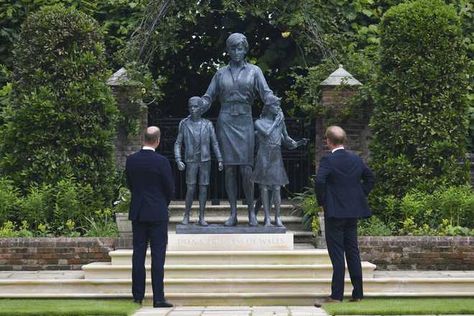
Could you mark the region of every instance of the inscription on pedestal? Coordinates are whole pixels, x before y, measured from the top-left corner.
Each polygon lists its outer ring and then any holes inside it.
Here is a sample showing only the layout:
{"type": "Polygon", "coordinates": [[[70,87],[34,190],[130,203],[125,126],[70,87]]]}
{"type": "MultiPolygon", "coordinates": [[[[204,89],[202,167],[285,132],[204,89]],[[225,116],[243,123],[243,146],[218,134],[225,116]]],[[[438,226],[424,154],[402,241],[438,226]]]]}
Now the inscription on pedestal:
{"type": "Polygon", "coordinates": [[[233,251],[246,251],[253,250],[257,251],[282,250],[293,250],[293,233],[286,233],[284,234],[170,234],[168,242],[168,250],[177,251],[220,251],[224,250],[233,251]]]}

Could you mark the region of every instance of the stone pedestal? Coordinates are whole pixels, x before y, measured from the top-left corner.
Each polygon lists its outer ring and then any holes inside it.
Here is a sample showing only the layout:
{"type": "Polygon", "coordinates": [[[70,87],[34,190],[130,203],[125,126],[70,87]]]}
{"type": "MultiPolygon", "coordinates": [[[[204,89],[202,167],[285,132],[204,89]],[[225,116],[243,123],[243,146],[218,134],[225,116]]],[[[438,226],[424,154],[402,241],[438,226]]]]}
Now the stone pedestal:
{"type": "Polygon", "coordinates": [[[276,234],[263,234],[258,234],[169,234],[168,245],[167,249],[170,251],[264,251],[287,250],[293,250],[294,245],[292,233],[276,234]]]}
{"type": "MultiPolygon", "coordinates": [[[[223,225],[212,224],[206,227],[191,224],[187,225],[177,225],[176,226],[177,233],[171,230],[169,231],[167,251],[259,251],[294,250],[294,237],[293,233],[287,233],[285,227],[278,227],[274,226],[270,227],[259,226],[253,227],[243,225],[232,227],[224,227],[223,225]]],[[[119,232],[118,249],[132,249],[132,232],[131,221],[129,221],[126,213],[116,213],[116,220],[119,232]]]]}
{"type": "Polygon", "coordinates": [[[176,233],[179,234],[282,234],[286,233],[286,227],[270,226],[262,226],[260,225],[256,226],[240,225],[228,227],[221,224],[211,224],[207,226],[202,226],[194,224],[182,225],[184,224],[177,224],[176,227],[176,233]]]}

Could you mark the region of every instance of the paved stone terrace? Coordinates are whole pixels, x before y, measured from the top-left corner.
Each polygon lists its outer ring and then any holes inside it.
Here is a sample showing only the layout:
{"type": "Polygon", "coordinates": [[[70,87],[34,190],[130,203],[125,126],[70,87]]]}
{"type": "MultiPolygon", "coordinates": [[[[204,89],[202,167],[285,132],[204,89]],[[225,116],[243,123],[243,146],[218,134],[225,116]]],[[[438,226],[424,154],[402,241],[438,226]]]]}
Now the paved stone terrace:
{"type": "Polygon", "coordinates": [[[134,316],[327,316],[328,314],[322,309],[309,306],[239,306],[206,306],[197,307],[176,307],[168,309],[161,309],[149,307],[143,307],[134,314],[134,316]]]}

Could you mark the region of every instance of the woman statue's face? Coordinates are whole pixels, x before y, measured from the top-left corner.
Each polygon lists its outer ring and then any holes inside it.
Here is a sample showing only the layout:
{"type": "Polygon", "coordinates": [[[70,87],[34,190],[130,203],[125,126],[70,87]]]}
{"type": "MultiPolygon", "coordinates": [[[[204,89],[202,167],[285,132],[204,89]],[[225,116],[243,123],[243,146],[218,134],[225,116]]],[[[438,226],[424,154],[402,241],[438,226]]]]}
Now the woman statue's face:
{"type": "Polygon", "coordinates": [[[240,62],[244,60],[246,54],[246,50],[244,45],[242,44],[244,43],[238,43],[240,44],[232,45],[232,46],[228,48],[228,53],[230,56],[231,60],[236,62],[240,62]]]}

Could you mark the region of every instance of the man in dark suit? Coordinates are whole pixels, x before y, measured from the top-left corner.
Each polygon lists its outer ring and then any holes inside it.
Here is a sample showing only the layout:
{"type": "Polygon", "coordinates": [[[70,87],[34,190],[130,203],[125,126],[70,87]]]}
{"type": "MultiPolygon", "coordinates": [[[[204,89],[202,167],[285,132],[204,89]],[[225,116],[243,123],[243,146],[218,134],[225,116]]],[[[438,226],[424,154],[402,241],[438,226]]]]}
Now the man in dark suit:
{"type": "Polygon", "coordinates": [[[135,302],[141,304],[145,293],[145,282],[146,278],[145,261],[148,242],[150,243],[152,261],[151,266],[151,271],[154,307],[170,307],[174,306],[165,300],[163,280],[164,276],[164,266],[168,234],[168,206],[174,194],[174,182],[169,161],[161,155],[155,152],[160,142],[160,131],[158,127],[152,126],[147,128],[144,137],[144,145],[141,150],[127,157],[125,172],[128,186],[131,192],[131,201],[128,219],[132,221],[133,245],[132,270],[132,293],[135,302]]]}
{"type": "Polygon", "coordinates": [[[346,132],[340,126],[329,126],[325,134],[327,145],[332,152],[321,159],[318,171],[315,180],[315,190],[318,203],[324,209],[326,243],[333,268],[333,272],[331,288],[331,296],[315,304],[318,308],[324,303],[343,301],[345,268],[344,255],[346,258],[348,268],[353,289],[351,301],[360,301],[363,297],[363,288],[362,271],[357,238],[357,222],[359,218],[366,218],[372,216],[367,201],[367,196],[374,186],[374,175],[359,156],[344,149],[343,145],[346,139],[346,132]]]}

